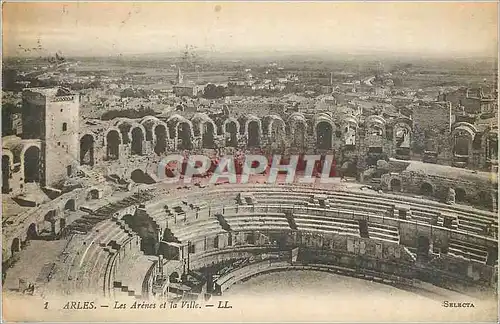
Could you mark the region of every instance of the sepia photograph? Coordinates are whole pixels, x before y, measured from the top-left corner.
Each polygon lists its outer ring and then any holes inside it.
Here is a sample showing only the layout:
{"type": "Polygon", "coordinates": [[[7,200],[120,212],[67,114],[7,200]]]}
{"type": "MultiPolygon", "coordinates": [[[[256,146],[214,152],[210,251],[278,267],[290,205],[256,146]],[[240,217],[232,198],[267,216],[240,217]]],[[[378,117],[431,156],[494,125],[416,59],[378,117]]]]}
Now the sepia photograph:
{"type": "Polygon", "coordinates": [[[2,1],[2,322],[326,322],[498,323],[498,1],[322,1],[72,1],[2,1]]]}

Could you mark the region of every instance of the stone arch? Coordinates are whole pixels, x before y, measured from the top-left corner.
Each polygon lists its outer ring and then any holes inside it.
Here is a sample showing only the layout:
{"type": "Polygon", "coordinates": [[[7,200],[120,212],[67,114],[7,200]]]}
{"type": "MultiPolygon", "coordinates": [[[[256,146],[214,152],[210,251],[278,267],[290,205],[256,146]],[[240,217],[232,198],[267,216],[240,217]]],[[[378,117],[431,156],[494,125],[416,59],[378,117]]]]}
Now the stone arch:
{"type": "Polygon", "coordinates": [[[155,142],[154,150],[157,155],[161,155],[161,154],[166,152],[168,133],[168,129],[166,124],[162,123],[157,123],[154,127],[153,137],[155,142]]]}
{"type": "Polygon", "coordinates": [[[320,113],[314,120],[313,127],[316,145],[316,148],[321,150],[330,149],[333,147],[335,131],[336,129],[335,124],[332,119],[331,116],[325,113],[320,113]]]}
{"type": "Polygon", "coordinates": [[[411,136],[412,130],[411,126],[407,123],[401,121],[396,123],[393,127],[393,141],[396,148],[410,148],[411,146],[411,136]]]}
{"type": "Polygon", "coordinates": [[[185,121],[182,121],[178,123],[176,128],[177,134],[176,142],[178,142],[178,149],[184,150],[188,150],[192,149],[193,145],[192,143],[193,135],[192,124],[185,121]]]}
{"type": "Polygon", "coordinates": [[[184,117],[177,114],[173,114],[167,121],[167,124],[169,131],[171,139],[175,139],[175,145],[177,149],[192,149],[192,139],[194,138],[193,127],[192,123],[184,117]]]}
{"type": "Polygon", "coordinates": [[[452,148],[454,164],[457,166],[463,166],[467,165],[472,155],[472,147],[474,139],[477,133],[477,130],[472,124],[464,122],[460,122],[453,125],[453,129],[451,134],[452,142],[452,148]]]}
{"type": "Polygon", "coordinates": [[[21,240],[17,237],[13,239],[11,246],[11,254],[14,255],[16,253],[20,252],[21,248],[21,240]]]}
{"type": "Polygon", "coordinates": [[[80,164],[83,165],[88,165],[93,166],[94,164],[94,148],[95,140],[93,135],[91,134],[84,134],[80,139],[80,164]]]}
{"type": "Polygon", "coordinates": [[[307,126],[307,122],[305,116],[301,113],[296,112],[291,114],[287,120],[287,122],[289,129],[289,134],[292,139],[291,144],[295,147],[306,147],[306,139],[308,127],[307,126]]]}
{"type": "Polygon", "coordinates": [[[423,182],[420,187],[420,194],[424,196],[428,196],[428,197],[432,196],[434,192],[434,188],[432,184],[428,182],[423,182]]]}
{"type": "Polygon", "coordinates": [[[373,115],[368,117],[365,123],[366,125],[366,133],[365,137],[368,143],[368,147],[383,147],[383,143],[386,137],[386,123],[384,119],[380,116],[376,115],[373,115]]]}
{"type": "Polygon", "coordinates": [[[316,138],[316,148],[322,150],[330,150],[333,146],[333,137],[335,133],[335,124],[330,119],[322,118],[315,121],[314,126],[314,134],[316,138]]]}
{"type": "Polygon", "coordinates": [[[76,211],[76,200],[74,199],[68,199],[64,206],[64,210],[71,211],[76,211]]]}
{"type": "Polygon", "coordinates": [[[267,124],[267,135],[271,142],[271,144],[275,144],[279,146],[285,146],[286,131],[286,127],[285,123],[282,118],[276,115],[269,115],[264,118],[267,124]]]}
{"type": "Polygon", "coordinates": [[[153,141],[154,139],[154,130],[157,124],[161,123],[161,122],[157,117],[153,116],[146,116],[141,120],[140,124],[144,126],[145,132],[145,140],[148,141],[153,141]]]}
{"type": "Polygon", "coordinates": [[[28,228],[27,231],[27,240],[32,240],[37,239],[39,235],[37,226],[35,223],[31,223],[28,228]]]}
{"type": "Polygon", "coordinates": [[[121,138],[121,143],[124,144],[128,144],[131,142],[130,131],[132,127],[132,122],[128,120],[123,119],[119,119],[116,124],[116,127],[120,130],[121,138]]]}
{"type": "Polygon", "coordinates": [[[260,138],[261,134],[258,122],[254,120],[247,122],[247,145],[250,147],[259,147],[260,145],[260,138]]]}
{"type": "Polygon", "coordinates": [[[39,147],[34,145],[31,145],[26,147],[23,151],[22,156],[24,176],[24,183],[33,182],[40,182],[41,178],[40,176],[41,170],[41,151],[39,147]]]}
{"type": "Polygon", "coordinates": [[[229,117],[231,118],[226,119],[223,124],[223,131],[225,139],[225,145],[229,147],[237,147],[238,145],[238,135],[240,132],[240,125],[238,121],[234,118],[229,117]]]}
{"type": "Polygon", "coordinates": [[[393,191],[398,192],[402,191],[402,183],[400,179],[398,178],[392,178],[390,182],[390,190],[393,191]]]}
{"type": "Polygon", "coordinates": [[[132,140],[131,143],[131,154],[134,155],[143,155],[143,145],[145,138],[145,132],[144,127],[142,127],[136,126],[131,129],[131,136],[130,136],[132,140]]]}
{"type": "Polygon", "coordinates": [[[48,221],[50,222],[54,220],[57,215],[58,211],[59,210],[53,209],[47,212],[44,217],[44,221],[48,221]]]}
{"type": "Polygon", "coordinates": [[[455,201],[458,202],[465,202],[466,200],[466,190],[460,187],[456,187],[458,188],[454,188],[455,194],[455,201]]]}
{"type": "Polygon", "coordinates": [[[95,188],[90,190],[89,190],[87,195],[87,199],[90,200],[92,200],[99,199],[100,193],[99,195],[99,190],[95,188]]]}
{"type": "Polygon", "coordinates": [[[201,136],[202,146],[204,148],[215,148],[215,137],[217,133],[217,126],[213,120],[209,116],[204,113],[196,113],[191,120],[194,128],[194,132],[195,136],[197,135],[201,136]]]}
{"type": "Polygon", "coordinates": [[[244,128],[244,134],[247,140],[247,146],[252,147],[259,147],[261,139],[263,133],[262,128],[262,123],[260,119],[253,115],[248,115],[243,118],[245,127],[244,128]]]}
{"type": "Polygon", "coordinates": [[[115,160],[119,159],[120,147],[121,142],[122,144],[122,139],[121,134],[119,130],[115,128],[111,128],[106,134],[105,139],[106,154],[106,158],[109,160],[115,160]]]}
{"type": "Polygon", "coordinates": [[[214,148],[215,146],[215,139],[216,129],[215,123],[204,123],[203,125],[202,140],[202,147],[205,148],[214,148]]]}
{"type": "Polygon", "coordinates": [[[357,120],[353,117],[347,117],[349,118],[345,118],[342,122],[342,133],[343,141],[345,146],[355,146],[356,144],[358,129],[358,124],[357,120]]]}

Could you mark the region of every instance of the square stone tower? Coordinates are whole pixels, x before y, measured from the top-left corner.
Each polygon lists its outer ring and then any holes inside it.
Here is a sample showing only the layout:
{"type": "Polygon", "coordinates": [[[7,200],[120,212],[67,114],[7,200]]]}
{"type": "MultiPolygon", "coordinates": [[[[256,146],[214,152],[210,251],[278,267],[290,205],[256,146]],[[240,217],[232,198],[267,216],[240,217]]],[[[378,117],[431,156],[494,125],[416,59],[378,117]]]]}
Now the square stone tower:
{"type": "Polygon", "coordinates": [[[53,186],[61,182],[76,171],[79,164],[79,95],[71,92],[63,88],[35,88],[33,89],[26,89],[23,93],[23,109],[22,113],[23,123],[23,138],[28,139],[39,139],[42,141],[41,164],[41,186],[53,186]]]}

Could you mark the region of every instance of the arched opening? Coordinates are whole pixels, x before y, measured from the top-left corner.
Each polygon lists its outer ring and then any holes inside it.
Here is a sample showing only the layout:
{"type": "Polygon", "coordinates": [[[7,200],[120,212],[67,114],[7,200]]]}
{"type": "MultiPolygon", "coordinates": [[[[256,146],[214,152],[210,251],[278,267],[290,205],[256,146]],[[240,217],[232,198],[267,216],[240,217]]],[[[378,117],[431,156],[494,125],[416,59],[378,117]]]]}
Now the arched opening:
{"type": "Polygon", "coordinates": [[[317,124],[316,129],[316,134],[317,142],[316,140],[317,148],[320,149],[331,149],[332,147],[332,143],[333,129],[331,124],[327,122],[322,121],[317,124]]]}
{"type": "Polygon", "coordinates": [[[425,260],[429,257],[430,243],[429,238],[425,236],[419,236],[417,239],[417,259],[424,260],[425,260]]]}
{"type": "Polygon", "coordinates": [[[345,126],[344,131],[344,144],[347,146],[355,146],[356,144],[356,128],[350,124],[349,124],[345,126]]]}
{"type": "Polygon", "coordinates": [[[398,179],[392,179],[390,183],[391,189],[392,191],[399,192],[401,191],[401,181],[398,179]]]}
{"type": "Polygon", "coordinates": [[[119,158],[119,151],[120,139],[119,134],[116,130],[112,130],[110,131],[109,131],[106,137],[107,142],[106,149],[107,159],[111,160],[115,160],[119,158]]]}
{"type": "Polygon", "coordinates": [[[154,130],[156,137],[156,141],[154,150],[157,155],[159,155],[166,152],[167,128],[163,125],[157,125],[154,130]]]}
{"type": "Polygon", "coordinates": [[[453,151],[455,155],[464,156],[468,156],[469,154],[469,145],[470,141],[468,137],[462,136],[456,136],[454,140],[455,140],[453,151]]]}
{"type": "Polygon", "coordinates": [[[304,123],[300,122],[299,122],[295,124],[293,136],[293,146],[301,148],[306,146],[305,145],[306,127],[304,123]]]}
{"type": "Polygon", "coordinates": [[[118,126],[121,132],[122,144],[129,144],[131,139],[129,137],[129,132],[131,128],[131,125],[127,123],[123,123],[118,126]]]}
{"type": "Polygon", "coordinates": [[[93,166],[94,164],[94,139],[92,135],[88,134],[85,134],[80,140],[80,164],[83,165],[88,165],[93,166]]]}
{"type": "Polygon", "coordinates": [[[248,124],[248,144],[246,144],[250,147],[259,147],[260,145],[260,138],[259,123],[256,121],[250,121],[248,124]]]}
{"type": "Polygon", "coordinates": [[[27,240],[33,240],[38,238],[38,231],[37,227],[35,223],[31,223],[28,228],[27,233],[27,240]]]}
{"type": "Polygon", "coordinates": [[[395,137],[396,147],[399,148],[409,148],[410,146],[410,133],[408,129],[404,127],[395,127],[394,133],[395,137]]]}
{"type": "Polygon", "coordinates": [[[233,121],[229,121],[231,122],[226,123],[225,127],[226,137],[226,146],[229,147],[237,147],[237,126],[235,122],[233,121]]]}
{"type": "Polygon", "coordinates": [[[466,193],[464,189],[460,188],[455,188],[455,201],[458,202],[465,202],[466,200],[466,193]]]}
{"type": "Polygon", "coordinates": [[[76,211],[76,204],[75,199],[69,199],[66,203],[64,207],[64,210],[71,211],[76,211]]]}
{"type": "Polygon", "coordinates": [[[478,205],[484,207],[488,209],[492,209],[493,206],[493,202],[492,193],[491,193],[487,191],[481,191],[478,196],[478,205]]]}
{"type": "Polygon", "coordinates": [[[24,183],[33,182],[40,182],[40,150],[37,146],[32,146],[25,151],[24,158],[24,183]]]}
{"type": "Polygon", "coordinates": [[[99,199],[99,191],[97,189],[93,189],[89,191],[87,198],[91,200],[98,199],[99,199]]]}
{"type": "Polygon", "coordinates": [[[132,172],[130,177],[132,181],[136,182],[134,183],[150,184],[154,183],[153,179],[149,176],[143,171],[139,169],[137,169],[132,172]]]}
{"type": "Polygon", "coordinates": [[[182,150],[188,150],[192,149],[191,129],[189,124],[186,122],[180,122],[177,127],[178,127],[178,140],[180,140],[180,143],[178,144],[178,148],[182,150]]]}
{"type": "Polygon", "coordinates": [[[426,182],[425,182],[421,185],[420,190],[420,194],[424,196],[432,196],[433,192],[433,188],[432,185],[426,182]]]}
{"type": "Polygon", "coordinates": [[[384,131],[385,127],[380,123],[370,123],[367,128],[366,141],[368,145],[369,148],[381,148],[383,145],[384,135],[384,131]]]}
{"type": "Polygon", "coordinates": [[[276,119],[271,122],[270,131],[270,136],[271,142],[277,145],[278,146],[284,146],[284,139],[286,135],[284,129],[285,131],[285,126],[283,122],[278,119],[276,119]]]}
{"type": "Polygon", "coordinates": [[[11,168],[10,163],[13,161],[10,161],[10,157],[7,155],[2,155],[2,193],[9,193],[10,191],[10,179],[11,175],[10,168],[11,168]]]}
{"type": "Polygon", "coordinates": [[[169,281],[172,283],[177,283],[179,281],[179,277],[180,278],[178,273],[174,271],[174,272],[171,273],[169,277],[169,281]]]}
{"type": "Polygon", "coordinates": [[[131,227],[132,227],[136,226],[135,220],[132,214],[126,214],[121,218],[125,223],[131,227]]]}
{"type": "Polygon", "coordinates": [[[144,135],[142,130],[140,127],[136,127],[132,129],[132,134],[131,153],[134,155],[142,155],[143,153],[143,147],[144,135]]]}
{"type": "Polygon", "coordinates": [[[11,245],[11,253],[14,254],[20,252],[21,247],[21,243],[19,238],[14,238],[11,245]]]}
{"type": "Polygon", "coordinates": [[[202,146],[204,148],[215,148],[214,137],[215,130],[213,124],[209,122],[203,124],[203,128],[204,132],[203,131],[202,146]]]}

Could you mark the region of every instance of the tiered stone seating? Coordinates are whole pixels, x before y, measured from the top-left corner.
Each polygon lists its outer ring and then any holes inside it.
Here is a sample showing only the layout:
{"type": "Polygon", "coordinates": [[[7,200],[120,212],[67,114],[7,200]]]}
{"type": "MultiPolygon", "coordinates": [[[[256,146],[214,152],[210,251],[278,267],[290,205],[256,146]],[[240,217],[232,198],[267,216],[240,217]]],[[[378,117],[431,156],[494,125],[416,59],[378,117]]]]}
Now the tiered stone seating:
{"type": "Polygon", "coordinates": [[[105,295],[111,293],[113,282],[114,274],[114,270],[116,266],[117,259],[119,256],[118,252],[120,251],[126,255],[127,251],[131,252],[140,250],[139,244],[133,245],[133,241],[136,236],[135,234],[131,234],[130,231],[125,232],[117,235],[110,240],[105,250],[108,254],[108,260],[105,265],[103,264],[99,272],[99,277],[98,281],[100,286],[104,291],[105,295]],[[132,245],[130,250],[129,245],[132,245]]]}
{"type": "Polygon", "coordinates": [[[311,197],[310,195],[296,192],[285,192],[279,189],[275,191],[261,192],[256,192],[252,195],[255,197],[255,203],[261,204],[278,205],[307,205],[311,197]]]}
{"type": "Polygon", "coordinates": [[[232,231],[259,230],[289,230],[291,229],[287,220],[284,213],[264,212],[245,212],[247,211],[239,213],[225,213],[223,216],[232,231]]]}
{"type": "Polygon", "coordinates": [[[298,230],[317,232],[334,233],[359,237],[359,226],[357,221],[338,218],[333,218],[328,216],[312,215],[294,213],[294,217],[298,230]]]}
{"type": "Polygon", "coordinates": [[[92,230],[92,228],[102,221],[108,219],[112,217],[114,213],[121,209],[143,202],[147,201],[153,198],[153,197],[149,189],[149,191],[140,192],[116,202],[104,206],[89,214],[87,214],[71,223],[65,230],[66,233],[87,233],[92,230]]]}
{"type": "Polygon", "coordinates": [[[456,257],[460,257],[482,263],[486,263],[488,255],[486,248],[474,244],[462,242],[454,240],[451,240],[449,244],[448,254],[456,257]]]}
{"type": "Polygon", "coordinates": [[[136,298],[142,298],[142,287],[143,279],[147,271],[152,264],[151,257],[144,256],[142,251],[132,242],[131,249],[127,248],[122,258],[114,264],[113,270],[111,273],[111,279],[113,294],[115,298],[119,298],[123,296],[132,296],[136,298]]]}
{"type": "Polygon", "coordinates": [[[371,199],[366,199],[363,197],[352,196],[342,195],[329,195],[329,204],[331,208],[340,208],[369,213],[374,214],[388,214],[389,211],[391,211],[394,204],[384,203],[379,203],[371,199]]]}
{"type": "Polygon", "coordinates": [[[106,221],[93,230],[91,234],[85,237],[80,240],[81,248],[74,252],[77,256],[73,259],[71,267],[68,271],[67,280],[72,281],[71,287],[79,291],[87,291],[94,292],[102,288],[98,285],[103,283],[96,279],[103,273],[103,269],[107,262],[109,255],[115,252],[116,245],[122,243],[132,235],[130,230],[122,224],[118,224],[110,221],[106,221]],[[111,241],[113,246],[108,246],[111,241]]]}
{"type": "Polygon", "coordinates": [[[432,211],[427,210],[422,208],[412,207],[411,210],[411,220],[414,220],[418,222],[423,223],[438,225],[438,224],[442,225],[443,224],[443,220],[440,214],[440,213],[432,211]],[[436,221],[435,223],[433,222],[436,221]]]}
{"type": "MultiPolygon", "coordinates": [[[[498,231],[498,221],[497,216],[493,213],[470,208],[458,205],[448,206],[443,204],[420,202],[420,200],[410,197],[390,195],[381,196],[371,193],[365,193],[365,199],[373,199],[370,197],[376,197],[376,202],[377,204],[385,202],[403,202],[411,208],[412,210],[417,209],[422,212],[425,211],[428,213],[453,214],[458,218],[457,226],[459,230],[464,230],[470,232],[475,232],[479,234],[484,234],[483,231],[484,225],[493,222],[493,228],[498,231]]],[[[358,195],[362,193],[352,192],[342,192],[342,194],[356,194],[358,195]]],[[[443,224],[441,220],[439,224],[443,224]]]]}
{"type": "Polygon", "coordinates": [[[399,243],[399,233],[398,228],[395,227],[382,224],[374,224],[370,223],[369,222],[368,227],[369,238],[399,243]]]}
{"type": "Polygon", "coordinates": [[[218,221],[215,217],[206,219],[196,220],[180,226],[174,226],[170,228],[171,231],[175,238],[180,242],[186,242],[190,240],[194,239],[198,237],[208,236],[218,234],[224,232],[218,221]]]}
{"type": "Polygon", "coordinates": [[[313,195],[309,200],[307,204],[307,206],[317,208],[324,208],[328,209],[331,207],[327,196],[325,195],[313,195]]]}
{"type": "Polygon", "coordinates": [[[463,230],[468,232],[472,232],[484,235],[487,228],[491,225],[493,230],[494,228],[498,233],[498,224],[496,219],[489,218],[487,217],[483,217],[480,215],[461,214],[457,214],[458,222],[457,226],[459,230],[463,230]]]}
{"type": "Polygon", "coordinates": [[[171,225],[174,219],[176,206],[182,207],[186,214],[179,218],[178,221],[183,222],[185,217],[186,221],[193,219],[202,218],[216,212],[216,208],[219,207],[235,205],[234,191],[227,189],[218,189],[208,191],[202,194],[201,192],[191,192],[187,194],[171,195],[160,198],[145,205],[146,211],[152,220],[162,228],[165,228],[171,225]]]}

